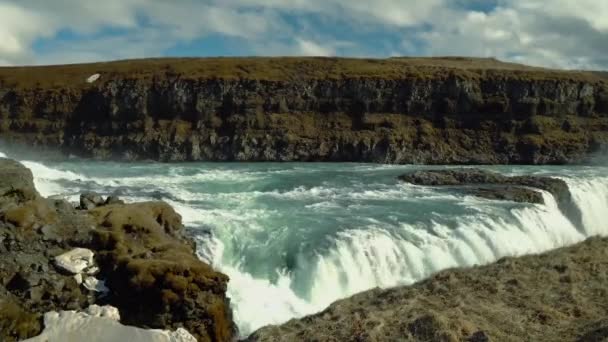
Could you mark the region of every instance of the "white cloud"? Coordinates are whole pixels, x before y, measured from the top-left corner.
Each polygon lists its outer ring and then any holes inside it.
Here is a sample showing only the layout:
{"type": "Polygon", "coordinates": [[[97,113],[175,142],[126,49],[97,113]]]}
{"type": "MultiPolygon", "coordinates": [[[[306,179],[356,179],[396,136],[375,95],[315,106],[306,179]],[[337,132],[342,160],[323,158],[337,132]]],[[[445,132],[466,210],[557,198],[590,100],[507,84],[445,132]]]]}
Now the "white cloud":
{"type": "Polygon", "coordinates": [[[179,1],[147,0],[0,0],[0,60],[1,64],[54,63],[137,57],[158,56],[177,44],[187,43],[213,33],[235,38],[242,42],[241,50],[262,55],[322,55],[353,54],[361,56],[396,55],[400,54],[490,56],[525,63],[555,67],[608,69],[608,0],[494,0],[495,8],[488,8],[488,2],[479,0],[374,0],[183,0],[179,1]],[[37,40],[53,37],[60,32],[67,32],[79,38],[68,43],[48,43],[43,53],[33,47],[37,40]],[[331,28],[332,24],[339,31],[348,33],[339,36],[331,28]],[[378,38],[379,34],[386,37],[386,41],[369,41],[378,38]],[[113,35],[100,34],[113,28],[113,35]],[[365,35],[375,31],[374,38],[365,35]],[[403,37],[401,45],[394,43],[403,37]]]}

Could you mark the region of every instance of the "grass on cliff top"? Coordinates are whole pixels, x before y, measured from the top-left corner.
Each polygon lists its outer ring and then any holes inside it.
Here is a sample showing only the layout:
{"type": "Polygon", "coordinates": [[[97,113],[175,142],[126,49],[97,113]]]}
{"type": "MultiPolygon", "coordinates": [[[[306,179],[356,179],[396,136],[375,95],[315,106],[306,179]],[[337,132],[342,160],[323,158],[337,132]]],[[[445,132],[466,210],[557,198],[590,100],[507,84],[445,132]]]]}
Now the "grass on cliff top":
{"type": "Polygon", "coordinates": [[[406,78],[443,78],[451,74],[467,78],[485,77],[494,78],[538,79],[566,79],[596,82],[605,79],[596,73],[545,69],[503,62],[490,58],[442,57],[432,58],[416,58],[404,57],[384,59],[329,58],[321,57],[244,57],[242,58],[162,58],[119,61],[85,64],[46,66],[0,67],[0,84],[7,86],[21,88],[77,88],[87,86],[85,79],[96,73],[102,74],[99,83],[116,78],[149,79],[156,77],[168,77],[177,75],[185,79],[216,79],[291,80],[318,79],[367,78],[399,79],[406,78]]]}

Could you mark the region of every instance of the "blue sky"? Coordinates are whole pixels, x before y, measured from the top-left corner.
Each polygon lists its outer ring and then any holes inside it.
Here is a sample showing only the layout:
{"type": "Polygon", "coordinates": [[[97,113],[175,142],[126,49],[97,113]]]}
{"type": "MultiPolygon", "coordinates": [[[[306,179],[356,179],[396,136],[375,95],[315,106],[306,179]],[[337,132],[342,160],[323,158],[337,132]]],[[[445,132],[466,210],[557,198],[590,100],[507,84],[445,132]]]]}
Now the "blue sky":
{"type": "Polygon", "coordinates": [[[274,0],[34,0],[0,0],[0,65],[49,64],[166,56],[290,56],[309,55],[368,57],[386,57],[400,55],[428,56],[455,55],[490,57],[535,65],[564,68],[608,69],[608,53],[608,1],[598,0],[274,0]]]}

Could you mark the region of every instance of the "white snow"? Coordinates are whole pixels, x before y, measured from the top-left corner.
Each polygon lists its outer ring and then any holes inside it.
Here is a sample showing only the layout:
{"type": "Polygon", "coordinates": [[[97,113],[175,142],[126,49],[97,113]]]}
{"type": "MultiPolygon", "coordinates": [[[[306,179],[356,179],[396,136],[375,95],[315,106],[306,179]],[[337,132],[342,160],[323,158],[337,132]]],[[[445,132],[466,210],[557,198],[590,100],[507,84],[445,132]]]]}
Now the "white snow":
{"type": "Polygon", "coordinates": [[[83,285],[87,290],[104,293],[110,292],[109,291],[105,284],[105,281],[96,279],[95,277],[87,277],[84,281],[83,285]]]}
{"type": "Polygon", "coordinates": [[[117,308],[109,306],[101,307],[93,304],[84,312],[69,311],[49,312],[44,315],[44,322],[45,328],[41,335],[24,341],[31,342],[57,342],[72,341],[105,342],[125,341],[134,342],[196,342],[195,338],[184,329],[180,328],[174,332],[163,330],[149,330],[123,325],[118,322],[120,318],[117,308]]]}
{"type": "Polygon", "coordinates": [[[86,82],[88,83],[92,83],[96,81],[100,78],[101,75],[97,73],[98,74],[94,74],[87,78],[86,82]]]}
{"type": "Polygon", "coordinates": [[[91,250],[83,248],[75,248],[75,249],[55,257],[55,262],[56,266],[66,271],[74,274],[78,274],[87,268],[93,265],[93,260],[94,254],[91,250]]]}

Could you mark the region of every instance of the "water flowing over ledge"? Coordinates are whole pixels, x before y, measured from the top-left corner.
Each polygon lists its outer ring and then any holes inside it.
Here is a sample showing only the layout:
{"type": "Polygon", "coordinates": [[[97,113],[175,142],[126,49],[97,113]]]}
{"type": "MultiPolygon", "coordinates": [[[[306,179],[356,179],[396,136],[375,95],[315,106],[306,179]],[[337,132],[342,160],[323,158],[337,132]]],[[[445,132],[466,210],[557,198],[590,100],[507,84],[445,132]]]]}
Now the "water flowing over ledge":
{"type": "Polygon", "coordinates": [[[485,200],[446,191],[396,183],[395,175],[417,167],[356,164],[147,164],[92,163],[75,160],[64,162],[24,162],[34,173],[36,184],[44,195],[62,194],[70,197],[86,189],[107,193],[118,192],[128,199],[136,200],[161,198],[172,205],[182,216],[197,238],[199,255],[230,276],[229,291],[237,323],[243,336],[264,325],[282,323],[289,319],[320,311],[336,300],[375,287],[385,287],[416,282],[446,268],[487,264],[502,257],[538,253],[579,242],[591,236],[608,234],[603,215],[608,209],[608,175],[606,167],[491,167],[497,171],[512,174],[539,174],[559,177],[567,182],[575,204],[581,213],[581,227],[560,210],[554,198],[549,193],[543,193],[546,205],[536,205],[485,200]]]}

